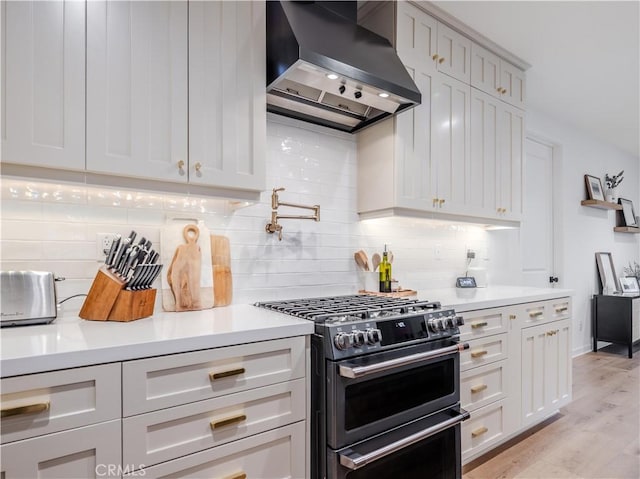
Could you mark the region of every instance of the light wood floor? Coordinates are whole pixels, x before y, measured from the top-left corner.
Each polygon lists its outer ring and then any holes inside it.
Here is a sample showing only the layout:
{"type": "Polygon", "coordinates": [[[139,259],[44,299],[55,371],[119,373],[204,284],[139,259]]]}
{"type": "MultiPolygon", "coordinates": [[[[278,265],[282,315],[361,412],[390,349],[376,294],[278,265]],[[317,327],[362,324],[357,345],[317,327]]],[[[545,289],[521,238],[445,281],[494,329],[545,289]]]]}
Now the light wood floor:
{"type": "Polygon", "coordinates": [[[487,460],[487,455],[465,466],[463,479],[568,478],[640,479],[640,353],[636,346],[633,359],[627,359],[626,349],[614,345],[575,358],[573,362],[573,401],[557,415],[551,418],[520,441],[502,450],[487,460]],[[616,355],[609,351],[620,351],[616,355]]]}

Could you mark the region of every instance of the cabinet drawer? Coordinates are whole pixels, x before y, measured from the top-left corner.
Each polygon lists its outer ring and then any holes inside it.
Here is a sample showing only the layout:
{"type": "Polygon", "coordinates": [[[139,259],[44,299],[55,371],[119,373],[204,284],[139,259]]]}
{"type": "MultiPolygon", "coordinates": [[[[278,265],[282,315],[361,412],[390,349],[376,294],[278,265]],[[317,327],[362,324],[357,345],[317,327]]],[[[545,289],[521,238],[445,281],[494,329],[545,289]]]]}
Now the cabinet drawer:
{"type": "Polygon", "coordinates": [[[461,373],[460,393],[461,407],[467,410],[472,411],[505,397],[506,361],[501,361],[496,363],[480,367],[461,373]]]}
{"type": "Polygon", "coordinates": [[[166,356],[141,360],[130,361],[123,364],[123,379],[124,389],[123,416],[127,417],[133,415],[233,393],[303,377],[305,373],[305,341],[303,337],[291,338],[166,356]]]}
{"type": "Polygon", "coordinates": [[[495,334],[506,332],[508,328],[509,314],[505,308],[495,308],[466,312],[461,314],[464,319],[465,324],[460,327],[460,337],[461,341],[468,341],[473,339],[495,334]]]}
{"type": "Polygon", "coordinates": [[[487,449],[504,438],[505,424],[504,400],[497,402],[472,412],[470,419],[462,423],[462,449],[463,461],[470,457],[479,453],[487,449]]]}
{"type": "Polygon", "coordinates": [[[20,441],[0,446],[0,476],[4,479],[60,478],[71,479],[83,479],[103,477],[119,477],[121,469],[121,452],[119,447],[121,432],[121,420],[114,420],[107,422],[20,441]]]}
{"type": "Polygon", "coordinates": [[[507,358],[508,354],[507,345],[507,333],[501,334],[475,340],[469,341],[469,349],[465,350],[460,353],[460,370],[463,371],[479,366],[501,360],[507,358]]]}
{"type": "Polygon", "coordinates": [[[571,298],[561,298],[549,301],[548,301],[546,305],[548,318],[549,316],[552,321],[564,319],[567,319],[571,317],[571,298]]]}
{"type": "Polygon", "coordinates": [[[121,363],[110,364],[7,378],[0,380],[2,394],[0,398],[2,414],[1,442],[5,443],[118,418],[121,416],[121,363]]]}
{"type": "Polygon", "coordinates": [[[264,387],[127,418],[123,419],[123,461],[127,464],[139,464],[152,465],[209,448],[301,420],[305,419],[305,379],[296,380],[264,387]]]}
{"type": "Polygon", "coordinates": [[[521,304],[519,313],[522,318],[522,327],[524,328],[540,324],[543,324],[554,320],[554,315],[563,313],[561,304],[558,304],[558,313],[551,307],[551,303],[548,301],[543,302],[521,304]]]}
{"type": "Polygon", "coordinates": [[[145,479],[157,479],[171,477],[172,479],[185,478],[199,479],[204,477],[219,478],[242,478],[244,473],[247,478],[305,478],[305,426],[303,421],[294,424],[256,435],[161,464],[147,468],[137,474],[125,477],[140,477],[143,471],[145,479]]]}

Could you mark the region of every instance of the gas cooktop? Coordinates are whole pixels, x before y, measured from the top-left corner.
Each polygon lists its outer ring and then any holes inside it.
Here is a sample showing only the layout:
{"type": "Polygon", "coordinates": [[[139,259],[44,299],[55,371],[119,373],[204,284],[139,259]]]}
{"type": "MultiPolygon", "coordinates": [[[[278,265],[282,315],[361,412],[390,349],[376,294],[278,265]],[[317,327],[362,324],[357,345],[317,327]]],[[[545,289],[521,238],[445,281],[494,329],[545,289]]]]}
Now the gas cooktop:
{"type": "Polygon", "coordinates": [[[360,294],[342,296],[324,297],[255,303],[256,306],[311,320],[317,323],[325,323],[358,321],[370,319],[389,319],[406,315],[432,311],[441,307],[439,302],[420,301],[415,299],[384,297],[369,295],[360,294]]]}

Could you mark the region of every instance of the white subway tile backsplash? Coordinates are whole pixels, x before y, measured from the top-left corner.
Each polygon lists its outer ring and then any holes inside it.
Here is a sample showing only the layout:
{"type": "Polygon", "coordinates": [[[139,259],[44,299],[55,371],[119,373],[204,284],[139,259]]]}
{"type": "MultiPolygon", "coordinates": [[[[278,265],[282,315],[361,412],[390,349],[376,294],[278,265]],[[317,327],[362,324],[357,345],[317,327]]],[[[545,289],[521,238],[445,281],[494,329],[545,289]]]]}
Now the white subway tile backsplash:
{"type": "MultiPolygon", "coordinates": [[[[249,303],[259,300],[355,293],[362,285],[352,254],[362,248],[370,257],[387,243],[395,256],[392,271],[403,287],[416,289],[451,286],[466,267],[466,249],[488,252],[487,233],[479,227],[406,218],[392,218],[360,221],[357,214],[356,141],[354,136],[270,115],[267,130],[267,190],[260,195],[260,202],[234,210],[226,200],[152,193],[139,193],[114,189],[40,183],[27,180],[2,180],[2,214],[0,248],[2,268],[49,270],[68,279],[57,284],[59,299],[88,291],[99,264],[96,259],[96,233],[116,233],[127,236],[132,228],[160,248],[161,230],[169,216],[202,218],[210,232],[230,237],[235,303],[249,303]],[[321,221],[283,219],[283,240],[263,230],[271,215],[271,188],[284,187],[280,201],[321,206],[321,221]],[[433,257],[436,244],[441,257],[433,257]]],[[[76,312],[83,300],[73,299],[63,305],[61,310],[76,312]]],[[[312,211],[282,208],[285,214],[308,214],[312,211]]]]}

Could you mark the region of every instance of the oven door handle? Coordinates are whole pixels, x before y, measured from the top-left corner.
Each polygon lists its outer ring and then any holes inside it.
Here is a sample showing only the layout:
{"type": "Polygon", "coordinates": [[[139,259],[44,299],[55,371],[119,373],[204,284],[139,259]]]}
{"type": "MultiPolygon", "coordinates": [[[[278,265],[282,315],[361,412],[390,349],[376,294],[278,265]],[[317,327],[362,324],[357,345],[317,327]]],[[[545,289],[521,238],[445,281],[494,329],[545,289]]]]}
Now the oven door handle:
{"type": "Polygon", "coordinates": [[[395,368],[419,362],[436,358],[457,352],[460,352],[469,348],[469,343],[460,343],[454,345],[427,352],[419,353],[414,354],[369,365],[361,366],[350,366],[347,364],[339,366],[339,375],[346,378],[354,379],[395,368]]]}
{"type": "Polygon", "coordinates": [[[470,413],[461,408],[451,410],[458,414],[444,421],[392,443],[378,449],[365,454],[360,454],[351,449],[339,454],[340,464],[345,467],[351,470],[356,470],[366,465],[425,439],[435,435],[466,420],[470,417],[470,413]]]}

